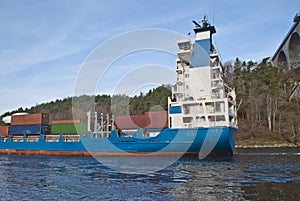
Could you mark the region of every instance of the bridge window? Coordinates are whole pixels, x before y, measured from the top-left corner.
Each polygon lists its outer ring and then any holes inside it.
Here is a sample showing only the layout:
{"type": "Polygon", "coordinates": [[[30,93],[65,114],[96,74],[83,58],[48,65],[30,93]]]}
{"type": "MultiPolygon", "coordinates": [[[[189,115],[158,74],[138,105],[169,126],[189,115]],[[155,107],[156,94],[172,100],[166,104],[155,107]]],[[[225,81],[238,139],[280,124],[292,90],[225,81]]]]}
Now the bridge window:
{"type": "Polygon", "coordinates": [[[224,115],[218,115],[214,116],[208,116],[208,120],[211,122],[215,122],[226,121],[226,119],[224,115]]]}
{"type": "Polygon", "coordinates": [[[206,120],[205,121],[205,116],[200,116],[202,117],[197,116],[196,118],[197,122],[201,121],[199,122],[205,122],[206,120]]]}
{"type": "Polygon", "coordinates": [[[225,116],[223,115],[220,115],[216,116],[216,121],[226,121],[225,116]]]}
{"type": "Polygon", "coordinates": [[[189,106],[185,106],[184,109],[184,114],[189,114],[190,112],[190,107],[189,106]]]}
{"type": "Polygon", "coordinates": [[[183,123],[191,123],[193,118],[191,117],[183,117],[183,123]]]}

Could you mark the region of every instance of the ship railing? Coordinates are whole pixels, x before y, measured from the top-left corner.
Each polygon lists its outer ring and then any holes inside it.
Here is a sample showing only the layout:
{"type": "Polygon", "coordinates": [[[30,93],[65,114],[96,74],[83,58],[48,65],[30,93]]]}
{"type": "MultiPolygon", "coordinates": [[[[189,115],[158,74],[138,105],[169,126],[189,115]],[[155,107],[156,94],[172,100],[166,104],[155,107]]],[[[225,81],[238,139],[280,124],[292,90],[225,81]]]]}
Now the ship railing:
{"type": "MultiPolygon", "coordinates": [[[[80,140],[80,135],[62,135],[62,141],[65,142],[79,142],[80,140]]],[[[60,135],[46,135],[45,137],[45,141],[48,142],[59,142],[61,137],[60,135]]]]}
{"type": "Polygon", "coordinates": [[[63,135],[63,141],[66,142],[79,142],[80,140],[80,135],[63,135]]]}
{"type": "Polygon", "coordinates": [[[7,142],[8,141],[8,137],[1,137],[2,141],[3,142],[7,142]]]}
{"type": "MultiPolygon", "coordinates": [[[[10,141],[13,142],[39,142],[40,140],[40,136],[25,136],[24,138],[24,135],[11,135],[10,137],[10,141]]],[[[62,138],[63,142],[80,142],[80,135],[62,135],[62,138]]],[[[59,142],[60,140],[60,135],[45,135],[44,138],[45,142],[59,142]]],[[[2,142],[6,142],[9,140],[8,137],[2,137],[2,142]]]]}
{"type": "Polygon", "coordinates": [[[45,137],[45,141],[48,142],[59,142],[60,135],[46,135],[45,137]]]}
{"type": "Polygon", "coordinates": [[[26,139],[27,142],[38,142],[39,140],[39,136],[33,136],[31,137],[27,136],[26,139]]]}
{"type": "Polygon", "coordinates": [[[1,141],[4,142],[9,142],[7,141],[14,142],[39,142],[39,135],[29,135],[23,134],[25,135],[10,135],[6,137],[2,137],[1,141]]]}
{"type": "Polygon", "coordinates": [[[14,142],[24,142],[24,136],[22,135],[18,136],[11,136],[11,141],[14,142]]]}

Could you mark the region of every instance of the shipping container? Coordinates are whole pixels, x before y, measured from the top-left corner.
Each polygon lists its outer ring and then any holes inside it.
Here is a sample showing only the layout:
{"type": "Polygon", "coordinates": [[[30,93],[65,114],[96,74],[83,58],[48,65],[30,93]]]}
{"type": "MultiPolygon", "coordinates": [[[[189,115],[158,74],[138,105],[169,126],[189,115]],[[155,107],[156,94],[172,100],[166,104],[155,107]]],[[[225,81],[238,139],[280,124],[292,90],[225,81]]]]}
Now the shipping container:
{"type": "Polygon", "coordinates": [[[166,111],[159,111],[157,112],[146,112],[145,114],[139,115],[121,116],[117,116],[115,119],[116,127],[120,129],[129,129],[148,128],[166,128],[168,125],[168,115],[166,111]]]}
{"type": "Polygon", "coordinates": [[[154,112],[146,112],[145,115],[148,116],[151,121],[151,123],[146,127],[149,128],[164,128],[168,127],[168,115],[167,111],[158,111],[154,112]]]}
{"type": "Polygon", "coordinates": [[[19,115],[13,115],[11,118],[11,125],[28,125],[45,124],[49,124],[49,114],[45,113],[39,113],[35,114],[19,115]]]}
{"type": "Polygon", "coordinates": [[[28,134],[32,135],[37,134],[48,134],[49,132],[49,126],[46,124],[34,124],[32,125],[12,125],[10,128],[10,134],[13,135],[17,135],[28,134]]]}
{"type": "Polygon", "coordinates": [[[10,126],[0,126],[0,135],[4,137],[8,136],[9,132],[10,126]]]}
{"type": "Polygon", "coordinates": [[[60,124],[52,124],[51,127],[51,134],[82,134],[87,133],[87,123],[81,122],[80,123],[76,123],[60,124]]]}
{"type": "Polygon", "coordinates": [[[78,120],[53,120],[52,119],[51,124],[70,124],[71,122],[71,124],[75,123],[79,123],[82,121],[78,120]]]}

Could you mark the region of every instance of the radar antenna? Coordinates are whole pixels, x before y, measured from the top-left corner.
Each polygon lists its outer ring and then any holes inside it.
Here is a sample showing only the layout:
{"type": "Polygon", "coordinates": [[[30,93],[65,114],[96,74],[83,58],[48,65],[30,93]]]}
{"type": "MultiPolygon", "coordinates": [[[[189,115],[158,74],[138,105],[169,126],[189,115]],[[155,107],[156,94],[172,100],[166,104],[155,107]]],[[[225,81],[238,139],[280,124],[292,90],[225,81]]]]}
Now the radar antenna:
{"type": "Polygon", "coordinates": [[[195,33],[197,33],[209,30],[211,33],[212,34],[216,33],[216,31],[213,25],[212,27],[208,20],[206,15],[204,15],[204,17],[202,21],[200,22],[202,22],[202,26],[197,22],[194,20],[192,21],[195,25],[196,26],[194,30],[195,33]]]}
{"type": "Polygon", "coordinates": [[[192,22],[195,24],[196,28],[201,28],[201,25],[194,20],[192,22]]]}

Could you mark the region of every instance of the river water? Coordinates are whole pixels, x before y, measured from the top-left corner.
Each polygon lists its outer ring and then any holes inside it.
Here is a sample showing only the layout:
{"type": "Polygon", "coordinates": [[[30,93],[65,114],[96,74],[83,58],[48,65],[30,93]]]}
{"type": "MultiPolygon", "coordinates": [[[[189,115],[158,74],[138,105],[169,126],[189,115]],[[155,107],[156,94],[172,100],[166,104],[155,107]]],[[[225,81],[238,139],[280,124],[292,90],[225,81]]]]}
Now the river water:
{"type": "Polygon", "coordinates": [[[133,173],[122,173],[111,169],[103,165],[93,158],[69,157],[18,156],[0,156],[0,200],[112,200],[217,200],[300,200],[300,149],[278,149],[245,149],[237,150],[234,156],[229,158],[210,158],[202,160],[190,158],[184,158],[177,161],[170,166],[156,172],[143,174],[133,173]]]}

